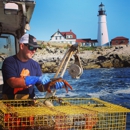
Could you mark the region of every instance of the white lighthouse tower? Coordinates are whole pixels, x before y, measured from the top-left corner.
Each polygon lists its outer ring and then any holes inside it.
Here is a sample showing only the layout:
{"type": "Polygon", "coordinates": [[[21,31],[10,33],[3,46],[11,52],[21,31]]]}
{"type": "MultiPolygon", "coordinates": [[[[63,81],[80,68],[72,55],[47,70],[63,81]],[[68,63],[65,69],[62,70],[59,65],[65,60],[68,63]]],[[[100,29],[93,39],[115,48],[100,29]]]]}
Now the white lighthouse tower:
{"type": "Polygon", "coordinates": [[[106,12],[103,4],[102,3],[99,5],[99,9],[98,13],[99,11],[98,16],[98,37],[97,35],[98,45],[96,46],[109,46],[108,32],[107,27],[106,16],[105,12],[106,12]]]}

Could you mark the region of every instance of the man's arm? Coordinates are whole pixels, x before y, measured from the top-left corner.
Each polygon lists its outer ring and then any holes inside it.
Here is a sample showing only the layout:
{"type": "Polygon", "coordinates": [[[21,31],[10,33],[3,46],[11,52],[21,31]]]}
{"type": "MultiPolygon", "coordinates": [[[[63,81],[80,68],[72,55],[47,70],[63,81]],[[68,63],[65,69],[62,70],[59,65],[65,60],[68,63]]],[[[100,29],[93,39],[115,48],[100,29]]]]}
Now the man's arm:
{"type": "Polygon", "coordinates": [[[19,78],[13,77],[12,77],[8,79],[7,82],[8,83],[10,87],[15,88],[28,88],[25,83],[25,82],[24,78],[20,77],[19,78]]]}

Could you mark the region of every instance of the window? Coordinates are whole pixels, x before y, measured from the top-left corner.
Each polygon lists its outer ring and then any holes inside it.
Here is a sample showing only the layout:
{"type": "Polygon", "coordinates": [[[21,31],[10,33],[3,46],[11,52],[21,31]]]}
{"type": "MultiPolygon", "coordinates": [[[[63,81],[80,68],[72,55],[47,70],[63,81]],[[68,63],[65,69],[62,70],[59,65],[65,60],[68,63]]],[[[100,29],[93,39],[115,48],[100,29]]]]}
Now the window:
{"type": "Polygon", "coordinates": [[[123,41],[122,39],[121,43],[125,42],[123,41]]]}
{"type": "Polygon", "coordinates": [[[66,38],[73,38],[73,36],[71,35],[67,35],[66,38]]]}
{"type": "Polygon", "coordinates": [[[10,56],[16,54],[15,39],[15,37],[13,35],[9,34],[1,34],[0,39],[0,69],[1,69],[3,61],[7,56],[10,56]]]}

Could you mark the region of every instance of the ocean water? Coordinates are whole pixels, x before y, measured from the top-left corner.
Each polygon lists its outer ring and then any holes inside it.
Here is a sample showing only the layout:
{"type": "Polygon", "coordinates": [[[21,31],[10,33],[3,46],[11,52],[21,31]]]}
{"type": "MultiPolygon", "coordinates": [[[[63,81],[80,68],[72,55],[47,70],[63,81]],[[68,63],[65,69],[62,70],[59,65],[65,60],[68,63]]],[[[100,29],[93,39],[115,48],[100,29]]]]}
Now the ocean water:
{"type": "MultiPolygon", "coordinates": [[[[111,103],[117,104],[130,109],[130,68],[114,68],[108,69],[104,68],[102,69],[98,69],[84,70],[82,75],[81,75],[80,79],[72,79],[68,72],[69,71],[66,71],[63,78],[69,82],[69,83],[73,88],[73,90],[72,90],[67,93],[66,94],[66,90],[64,89],[57,90],[56,96],[59,97],[87,97],[85,98],[91,97],[95,97],[105,101],[107,101],[111,103]]],[[[127,126],[126,130],[130,130],[130,113],[128,113],[127,118],[127,122],[126,126],[127,126]]],[[[45,93],[41,93],[36,90],[36,96],[39,97],[44,97],[45,95],[45,93]]],[[[46,75],[51,78],[55,77],[54,76],[54,73],[47,73],[46,75]]]]}

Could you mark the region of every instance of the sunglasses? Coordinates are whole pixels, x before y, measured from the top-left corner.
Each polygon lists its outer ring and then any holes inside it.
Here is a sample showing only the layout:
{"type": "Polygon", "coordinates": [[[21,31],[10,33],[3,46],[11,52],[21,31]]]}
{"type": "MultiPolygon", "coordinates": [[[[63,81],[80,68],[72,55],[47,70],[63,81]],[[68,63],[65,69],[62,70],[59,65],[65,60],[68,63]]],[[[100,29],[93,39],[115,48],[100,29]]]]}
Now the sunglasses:
{"type": "Polygon", "coordinates": [[[37,48],[32,46],[31,46],[27,44],[23,44],[28,47],[28,50],[33,51],[35,50],[36,52],[37,48]]]}

